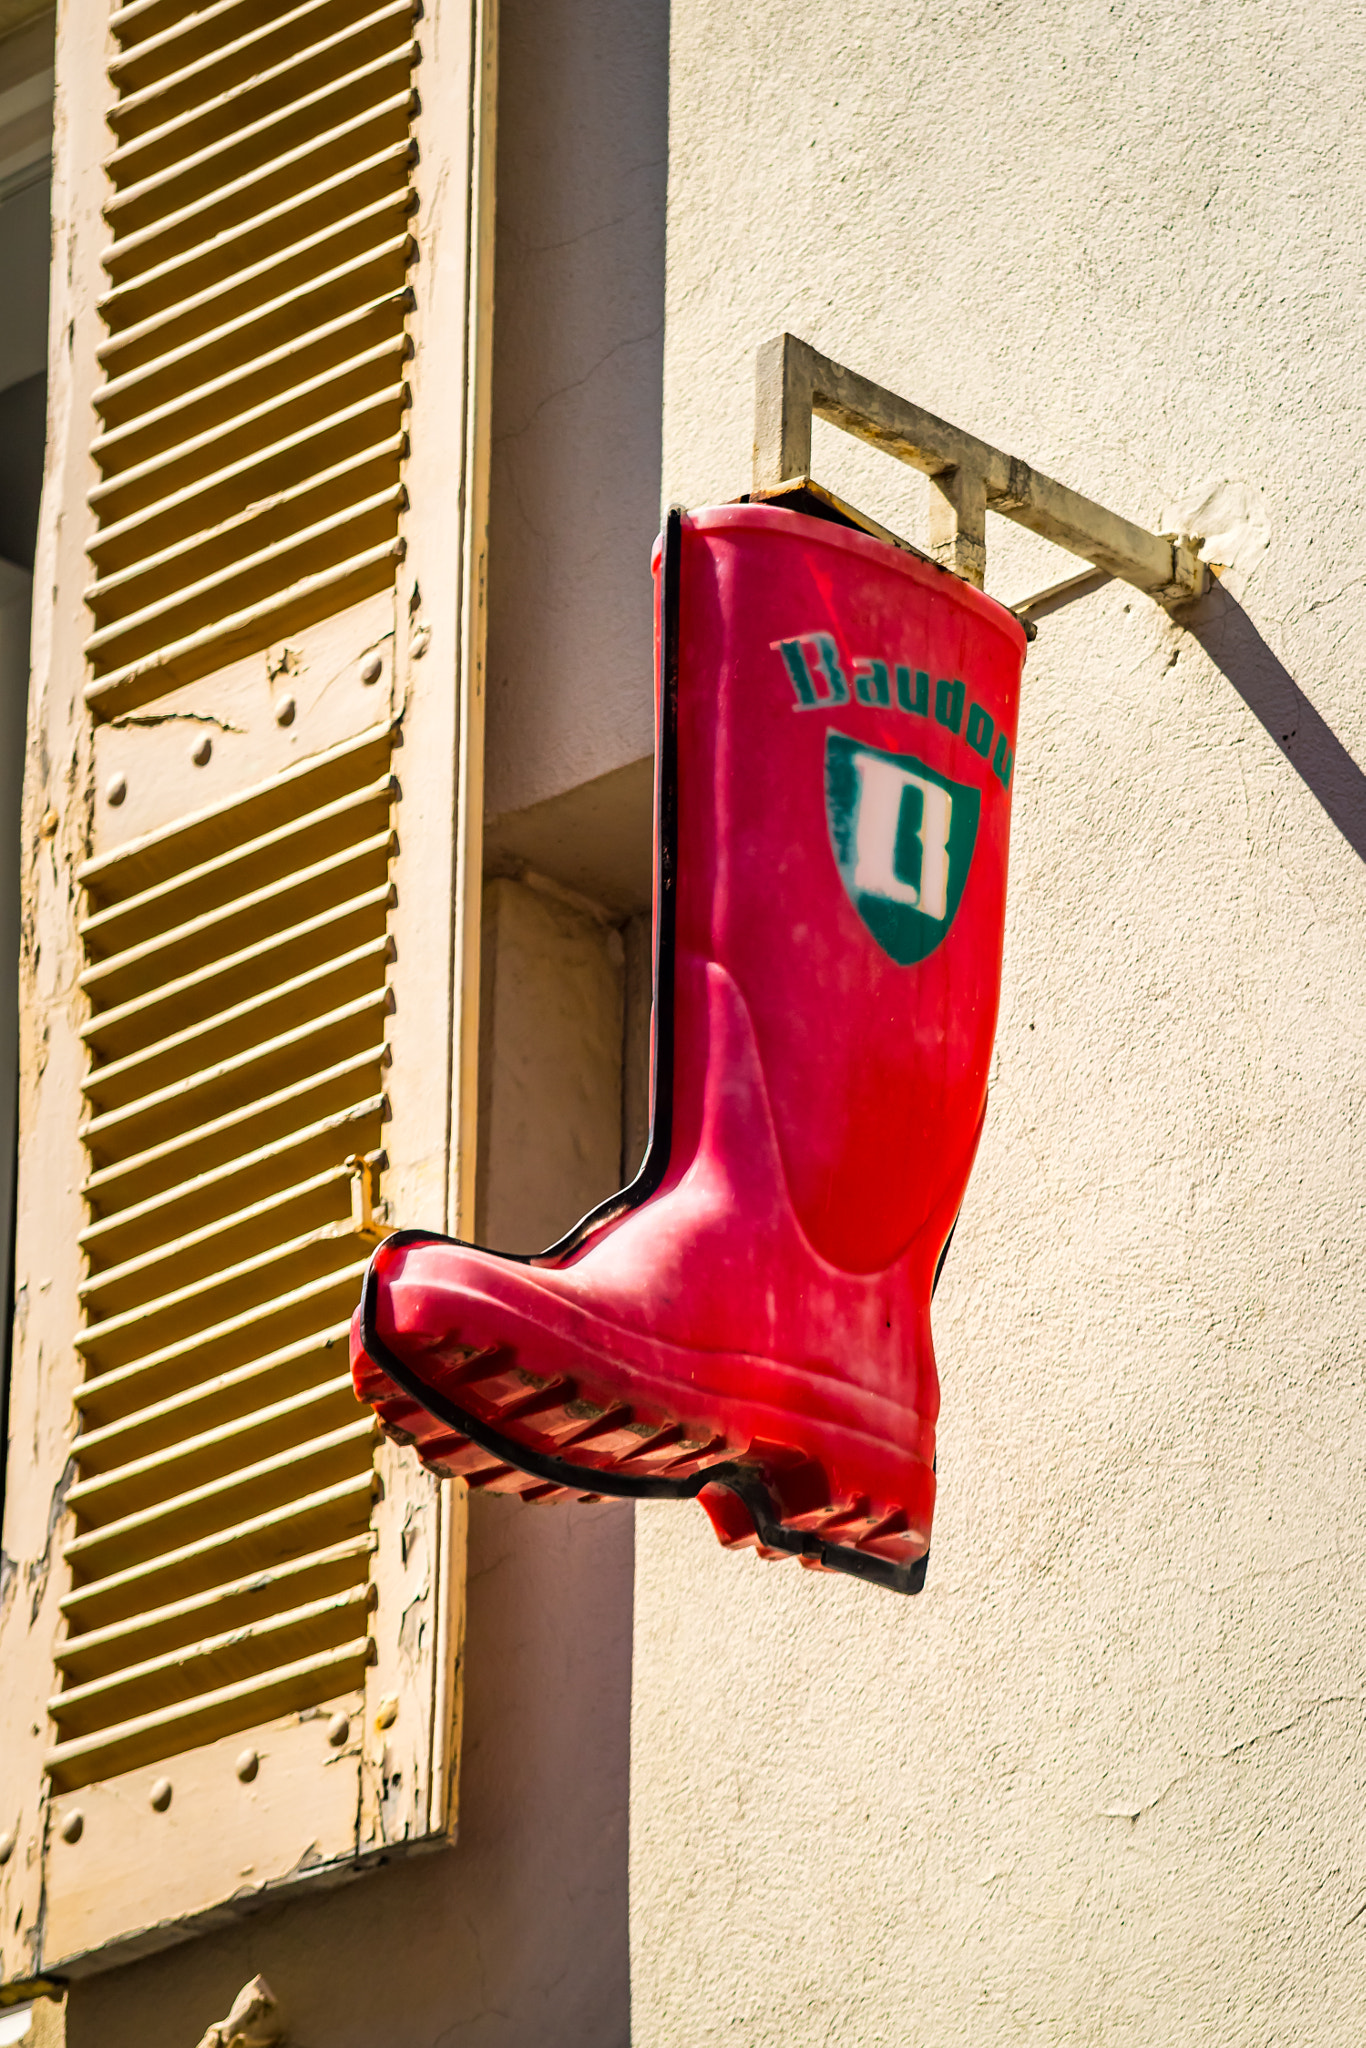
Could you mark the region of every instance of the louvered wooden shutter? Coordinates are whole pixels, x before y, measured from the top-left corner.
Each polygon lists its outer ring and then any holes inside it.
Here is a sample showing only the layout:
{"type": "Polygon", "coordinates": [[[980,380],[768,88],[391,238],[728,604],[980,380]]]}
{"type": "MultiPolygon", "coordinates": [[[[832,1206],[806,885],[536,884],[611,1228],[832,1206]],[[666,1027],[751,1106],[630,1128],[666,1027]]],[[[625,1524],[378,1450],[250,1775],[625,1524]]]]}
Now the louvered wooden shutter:
{"type": "Polygon", "coordinates": [[[63,29],[67,159],[57,173],[72,350],[49,471],[46,539],[59,592],[79,575],[85,611],[57,598],[41,627],[26,813],[29,849],[16,1346],[0,1657],[33,1715],[0,1762],[0,1958],[7,1981],[97,1957],[116,1961],[246,1894],[340,1870],[444,1832],[452,1813],[464,1503],[377,1439],[348,1382],[346,1330],[370,1247],[392,1222],[455,1223],[470,1146],[459,1083],[473,1033],[462,891],[477,890],[479,551],[488,390],[477,238],[487,237],[491,18],[481,10],[442,63],[422,48],[412,3],[137,0],[106,17],[84,0],[63,29]],[[423,239],[423,201],[475,162],[475,204],[423,239]],[[423,303],[424,263],[462,291],[423,303]]]}
{"type": "Polygon", "coordinates": [[[367,1249],[363,1204],[381,1159],[393,795],[388,731],[380,729],[201,816],[87,864],[81,877],[89,910],[81,925],[88,1002],[87,1255],[75,1482],[66,1497],[76,1525],[63,1550],[74,1583],[61,1602],[68,1633],[56,1657],[64,1685],[48,1707],[59,1736],[46,1765],[56,1785],[70,1789],[362,1687],[367,1661],[372,1442],[349,1385],[345,1337],[367,1249]]]}
{"type": "Polygon", "coordinates": [[[104,255],[103,323],[94,510],[90,703],[105,713],[131,709],[274,638],[285,638],[370,592],[391,590],[399,537],[412,204],[413,0],[314,0],[286,9],[235,0],[188,14],[179,0],[135,0],[112,15],[115,149],[105,165],[114,190],[104,210],[115,239],[104,255]]]}

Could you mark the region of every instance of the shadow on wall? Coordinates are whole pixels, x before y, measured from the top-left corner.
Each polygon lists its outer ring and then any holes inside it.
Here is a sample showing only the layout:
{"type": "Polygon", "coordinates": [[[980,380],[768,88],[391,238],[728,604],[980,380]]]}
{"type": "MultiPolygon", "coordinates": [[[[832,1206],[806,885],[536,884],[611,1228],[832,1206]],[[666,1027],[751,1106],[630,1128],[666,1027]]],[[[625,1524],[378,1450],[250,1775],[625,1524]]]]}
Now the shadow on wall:
{"type": "MultiPolygon", "coordinates": [[[[1366,860],[1366,776],[1259,632],[1249,615],[1223,585],[1213,581],[1205,597],[1173,614],[1173,620],[1196,641],[1242,699],[1360,859],[1366,860]]],[[[1030,617],[1040,620],[1095,592],[1114,579],[1099,571],[1092,576],[1074,578],[1051,600],[1030,608],[1030,617]]]]}
{"type": "Polygon", "coordinates": [[[531,1507],[503,1498],[471,1500],[466,1710],[458,1845],[259,1913],[217,1933],[75,1986],[68,1998],[66,2048],[190,2048],[258,1971],[279,2001],[288,2048],[603,2048],[627,2048],[630,2036],[626,1872],[634,1523],[630,1504],[531,1507]]]}
{"type": "Polygon", "coordinates": [[[1205,598],[1176,616],[1240,696],[1358,856],[1366,861],[1366,773],[1360,768],[1259,633],[1250,617],[1224,587],[1215,583],[1205,598]]]}

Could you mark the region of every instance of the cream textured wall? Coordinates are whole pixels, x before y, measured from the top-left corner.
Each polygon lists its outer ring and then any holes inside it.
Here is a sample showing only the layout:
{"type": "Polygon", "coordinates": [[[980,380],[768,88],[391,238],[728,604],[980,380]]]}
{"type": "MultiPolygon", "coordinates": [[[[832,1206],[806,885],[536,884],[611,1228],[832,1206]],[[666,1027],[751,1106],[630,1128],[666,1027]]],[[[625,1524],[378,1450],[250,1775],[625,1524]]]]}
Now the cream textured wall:
{"type": "MultiPolygon", "coordinates": [[[[636,2048],[848,2048],[1332,2046],[1366,2038],[1366,1635],[1362,1207],[1366,1062],[1366,707],[1359,650],[1366,619],[1360,348],[1366,172],[1352,136],[1366,75],[1361,17],[1320,6],[1019,5],[673,0],[664,496],[698,504],[747,488],[753,346],[783,328],[1145,523],[1221,479],[1250,485],[1240,563],[1190,632],[1116,585],[1047,618],[1026,664],[1003,1004],[988,1130],[935,1312],[944,1393],[938,1517],[927,1593],[916,1602],[719,1552],[696,1510],[639,1510],[633,1732],[633,1999],[636,2048]]],[[[825,479],[896,523],[917,501],[892,464],[817,441],[825,479]]],[[[993,587],[1015,598],[1069,570],[1032,541],[997,553],[993,587]]]]}

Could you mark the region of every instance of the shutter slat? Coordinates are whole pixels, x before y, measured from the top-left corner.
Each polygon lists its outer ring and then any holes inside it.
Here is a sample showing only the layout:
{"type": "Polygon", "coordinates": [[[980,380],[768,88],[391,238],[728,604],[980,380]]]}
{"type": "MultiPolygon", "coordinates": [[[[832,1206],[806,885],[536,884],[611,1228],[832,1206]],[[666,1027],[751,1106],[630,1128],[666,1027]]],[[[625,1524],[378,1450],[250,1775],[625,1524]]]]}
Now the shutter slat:
{"type": "Polygon", "coordinates": [[[87,1525],[95,1528],[184,1493],[189,1484],[207,1484],[259,1459],[264,1451],[308,1441],[332,1424],[339,1427],[355,1420],[355,1397],[348,1373],[335,1374],[329,1379],[201,1433],[184,1435],[171,1446],[128,1459],[116,1469],[79,1482],[68,1491],[68,1503],[87,1525]]]}
{"type": "Polygon", "coordinates": [[[92,1372],[74,1396],[80,1412],[110,1419],[200,1383],[268,1351],[277,1350],[354,1308],[366,1267],[364,1259],[272,1296],[227,1317],[224,1321],[130,1361],[92,1372]]]}
{"type": "Polygon", "coordinates": [[[368,1531],[263,1574],[259,1572],[157,1609],[145,1610],[128,1619],[69,1636],[54,1652],[54,1663],[79,1684],[203,1639],[207,1622],[223,1631],[247,1624],[274,1610],[279,1598],[302,1605],[307,1599],[350,1588],[357,1583],[357,1570],[373,1553],[377,1542],[373,1531],[368,1531]]]}
{"type": "MultiPolygon", "coordinates": [[[[78,928],[86,951],[104,957],[231,900],[238,890],[262,888],[287,854],[295,866],[306,866],[345,847],[357,838],[359,814],[385,814],[396,791],[395,779],[389,774],[329,802],[306,810],[228,852],[198,862],[136,892],[120,902],[80,918],[78,928]]],[[[360,836],[370,836],[376,825],[360,822],[360,836]]]]}
{"type": "Polygon", "coordinates": [[[67,1786],[260,1718],[263,1698],[312,1699],[317,1684],[338,1690],[342,1634],[348,1671],[364,1672],[370,1547],[362,1542],[373,1485],[374,1421],[358,1411],[346,1367],[346,1328],[372,1238],[369,1209],[356,1207],[357,1151],[376,1167],[384,1107],[395,783],[388,723],[84,866],[83,987],[89,1002],[85,1194],[93,1216],[81,1239],[90,1267],[79,1291],[87,1322],[74,1341],[84,1366],[65,1558],[75,1584],[64,1608],[70,1640],[103,1629],[96,1655],[60,1661],[63,1685],[50,1710],[62,1739],[48,1759],[55,1783],[67,1786]],[[235,1587],[236,1616],[208,1610],[212,1589],[235,1587]]]}
{"type": "Polygon", "coordinates": [[[309,365],[326,351],[328,360],[341,360],[363,338],[392,335],[395,311],[403,313],[402,295],[390,293],[361,304],[311,329],[306,336],[237,364],[198,387],[189,385],[173,399],[148,406],[149,379],[155,397],[158,365],[131,374],[117,390],[107,385],[102,393],[101,416],[109,423],[90,445],[100,467],[109,467],[109,457],[131,448],[134,461],[140,437],[148,441],[164,431],[181,438],[208,423],[245,411],[262,395],[277,388],[284,375],[296,381],[300,364],[309,365]]]}
{"type": "Polygon", "coordinates": [[[249,1209],[279,1187],[304,1181],[324,1163],[373,1150],[387,1109],[383,1093],[352,1103],[340,1113],[293,1130],[253,1151],[236,1152],[218,1168],[170,1185],[158,1193],[118,1207],[136,1177],[117,1165],[84,1185],[92,1209],[105,1201],[109,1210],[81,1234],[80,1242],[90,1259],[104,1263],[120,1262],[169,1240],[249,1209]]]}
{"type": "MultiPolygon", "coordinates": [[[[87,644],[91,653],[127,661],[131,656],[156,648],[171,631],[182,637],[199,620],[216,620],[221,614],[221,602],[229,588],[236,598],[252,593],[275,600],[334,558],[339,543],[348,553],[372,535],[380,535],[382,553],[393,545],[382,541],[403,498],[402,485],[394,481],[383,490],[250,553],[191,584],[177,588],[94,635],[87,644]]],[[[98,585],[88,596],[93,608],[103,614],[111,604],[106,590],[98,585]]],[[[128,602],[128,588],[117,593],[121,602],[128,602]]],[[[135,584],[135,574],[129,571],[128,584],[135,584]]]]}
{"type": "Polygon", "coordinates": [[[98,354],[107,381],[94,399],[106,427],[93,446],[101,477],[94,489],[87,704],[96,719],[130,711],[391,587],[402,553],[407,273],[412,257],[413,0],[305,0],[289,9],[229,5],[186,20],[163,8],[121,10],[111,124],[119,140],[105,166],[114,188],[104,210],[114,238],[103,259],[112,284],[97,306],[109,336],[98,354]]]}
{"type": "MultiPolygon", "coordinates": [[[[175,481],[160,463],[130,481],[120,478],[108,487],[109,502],[120,499],[133,510],[110,523],[110,534],[125,535],[136,517],[141,535],[149,541],[169,536],[173,526],[198,535],[247,509],[260,497],[295,486],[301,476],[316,475],[372,447],[403,408],[407,384],[393,381],[376,385],[346,404],[332,409],[331,393],[313,418],[280,439],[255,446],[220,469],[197,475],[171,489],[175,481]]],[[[107,494],[102,485],[90,494],[93,501],[107,494]]]]}
{"type": "Polygon", "coordinates": [[[144,1152],[176,1133],[213,1121],[225,1105],[240,1101],[243,1091],[275,1094],[290,1080],[332,1069],[342,1058],[371,1048],[376,1067],[382,1059],[383,1041],[376,1034],[377,1017],[387,1013],[390,994],[381,986],[317,1018],[194,1073],[91,1119],[84,1131],[91,1154],[107,1152],[117,1143],[144,1152]]]}
{"type": "Polygon", "coordinates": [[[316,1021],[373,988],[377,966],[381,972],[390,955],[390,943],[386,935],[344,952],[308,973],[285,980],[255,997],[214,1014],[92,1072],[81,1086],[94,1110],[114,1109],[144,1098],[171,1083],[219,1065],[246,1048],[283,1035],[280,1028],[286,1022],[316,1021]]]}
{"type": "Polygon", "coordinates": [[[271,110],[241,125],[235,120],[241,95],[234,94],[112,153],[105,166],[117,189],[103,210],[114,228],[180,209],[202,194],[232,189],[258,167],[292,161],[312,147],[341,149],[358,131],[388,117],[406,118],[413,101],[412,88],[404,83],[416,59],[416,45],[408,38],[340,77],[332,77],[297,99],[290,90],[292,66],[275,76],[271,110]],[[202,132],[211,137],[204,147],[186,152],[184,143],[202,132]]]}
{"type": "MultiPolygon", "coordinates": [[[[183,0],[135,0],[135,4],[113,10],[110,19],[111,33],[126,46],[109,64],[109,76],[121,93],[130,95],[145,83],[189,67],[200,54],[211,53],[244,40],[253,28],[269,24],[275,17],[268,0],[213,0],[213,4],[186,13],[183,0]]],[[[350,0],[351,12],[364,13],[373,0],[350,0]]]]}
{"type": "MultiPolygon", "coordinates": [[[[118,488],[129,496],[141,496],[147,504],[158,503],[188,487],[179,480],[198,481],[226,472],[239,462],[238,444],[260,452],[275,442],[263,440],[261,429],[267,426],[274,437],[310,420],[323,390],[334,413],[350,409],[337,399],[359,399],[402,392],[401,382],[395,382],[395,366],[406,355],[406,336],[389,335],[346,360],[330,364],[318,375],[294,382],[251,408],[234,407],[202,434],[187,436],[183,433],[143,461],[128,463],[129,439],[122,439],[118,450],[118,488]]],[[[98,442],[94,449],[98,461],[102,455],[98,442]]]]}
{"type": "Polygon", "coordinates": [[[230,561],[251,548],[316,522],[319,514],[330,506],[352,503],[394,476],[405,446],[402,432],[363,449],[327,469],[308,475],[284,489],[252,500],[244,509],[215,525],[182,536],[158,551],[143,553],[129,545],[129,531],[110,540],[102,573],[106,580],[125,562],[134,570],[177,575],[181,584],[230,561]]]}
{"type": "Polygon", "coordinates": [[[371,726],[246,791],[230,796],[120,846],[116,851],[85,860],[75,876],[90,903],[103,906],[143,892],[222,855],[235,855],[253,842],[330,804],[381,773],[387,773],[396,725],[392,719],[371,726]]]}
{"type": "Polygon", "coordinates": [[[281,938],[315,919],[329,899],[342,905],[361,898],[355,887],[357,869],[386,871],[395,836],[386,823],[386,829],[344,845],[341,849],[225,900],[200,915],[101,960],[82,975],[80,984],[92,997],[116,1000],[125,980],[138,988],[157,978],[182,982],[203,965],[230,954],[236,959],[256,949],[239,943],[249,933],[268,929],[281,938]]]}
{"type": "Polygon", "coordinates": [[[347,1323],[341,1322],[299,1342],[160,1402],[151,1403],[120,1421],[82,1431],[80,1471],[97,1474],[193,1437],[260,1405],[264,1392],[290,1394],[335,1374],[337,1357],[345,1355],[348,1335],[347,1323]]]}
{"type": "Polygon", "coordinates": [[[88,1325],[77,1337],[77,1349],[103,1372],[141,1356],[148,1342],[162,1352],[197,1330],[219,1328],[230,1316],[275,1300],[315,1280],[328,1279],[347,1259],[347,1242],[339,1239],[336,1228],[328,1225],[168,1294],[153,1296],[133,1310],[88,1325]]]}
{"type": "Polygon", "coordinates": [[[48,1713],[65,1736],[76,1736],[152,1709],[179,1705],[207,1689],[206,1685],[257,1678],[301,1655],[365,1639],[366,1588],[350,1587],[344,1591],[257,1622],[222,1631],[104,1677],[71,1685],[49,1702],[48,1713]]]}
{"type": "Polygon", "coordinates": [[[168,689],[206,673],[210,667],[234,660],[288,631],[299,630],[362,598],[389,588],[404,548],[400,537],[361,553],[328,571],[299,579],[278,594],[198,632],[87,687],[84,699],[93,712],[111,714],[146,704],[168,689]]]}
{"type": "Polygon", "coordinates": [[[287,1712],[298,1712],[361,1686],[370,1655],[368,1638],[357,1641],[209,1693],[189,1701],[53,1747],[44,1759],[45,1768],[57,1790],[67,1790],[168,1757],[287,1712]]]}
{"type": "Polygon", "coordinates": [[[349,1214],[352,1179],[351,1169],[343,1163],[279,1192],[241,1212],[219,1219],[199,1230],[165,1241],[124,1264],[106,1268],[82,1284],[80,1295],[88,1316],[110,1317],[131,1300],[146,1301],[153,1283],[166,1297],[208,1275],[236,1268],[260,1253],[340,1222],[349,1214]]]}
{"type": "Polygon", "coordinates": [[[372,1471],[351,1473],[341,1480],[246,1521],[126,1569],[75,1587],[60,1603],[70,1626],[109,1625],[244,1576],[273,1570],[286,1563],[321,1554],[338,1541],[365,1535],[374,1491],[372,1471]]]}
{"type": "MultiPolygon", "coordinates": [[[[208,50],[176,65],[172,49],[165,50],[173,61],[145,86],[121,91],[112,111],[111,126],[122,136],[169,120],[252,80],[259,82],[270,77],[272,65],[336,43],[347,31],[337,29],[338,17],[346,12],[333,0],[308,0],[303,4],[257,22],[240,35],[212,43],[208,50]]],[[[406,0],[399,0],[377,12],[370,3],[353,9],[358,23],[389,22],[407,24],[412,15],[406,0]]],[[[110,73],[118,76],[117,61],[110,73]]]]}
{"type": "Polygon", "coordinates": [[[320,1074],[310,1075],[260,1102],[249,1102],[200,1129],[190,1131],[129,1159],[112,1159],[88,1175],[82,1191],[104,1216],[123,1206],[170,1194],[184,1183],[204,1179],[212,1172],[269,1152],[271,1137],[302,1135],[325,1124],[339,1129],[360,1114],[373,1097],[367,1086],[373,1079],[373,1058],[364,1053],[320,1074]]]}
{"type": "MultiPolygon", "coordinates": [[[[276,296],[273,279],[302,269],[323,277],[357,254],[378,247],[404,229],[412,207],[407,175],[412,158],[409,143],[391,141],[337,170],[329,169],[341,138],[331,138],[325,164],[313,164],[314,147],[295,168],[317,181],[310,185],[288,179],[290,165],[274,163],[268,172],[272,189],[284,188],[288,196],[269,208],[258,206],[239,221],[229,193],[216,190],[175,216],[110,245],[103,261],[114,281],[97,303],[106,324],[125,330],[127,349],[144,343],[170,324],[203,331],[244,308],[269,307],[276,296]]],[[[250,180],[252,198],[263,199],[266,173],[250,180]]]]}
{"type": "Polygon", "coordinates": [[[288,1504],[304,1493],[352,1475],[367,1458],[374,1433],[373,1417],[367,1416],[251,1466],[71,1538],[66,1545],[67,1561],[80,1578],[121,1570],[213,1533],[218,1535],[239,1521],[288,1504]]]}
{"type": "MultiPolygon", "coordinates": [[[[373,301],[385,301],[399,314],[412,306],[411,288],[402,282],[401,266],[413,243],[407,230],[388,237],[373,235],[357,253],[335,262],[333,267],[300,280],[292,249],[266,268],[278,273],[276,297],[237,311],[213,302],[223,294],[204,294],[190,309],[175,307],[169,314],[122,333],[96,351],[102,364],[123,364],[94,394],[92,402],[103,417],[128,404],[154,409],[163,402],[162,391],[198,391],[220,376],[268,358],[271,352],[307,340],[326,325],[373,301]],[[190,332],[168,338],[164,330],[173,316],[190,332]],[[179,317],[189,310],[207,314],[195,322],[179,317]],[[399,283],[390,281],[393,271],[400,270],[399,283]]],[[[362,218],[372,223],[389,208],[369,209],[362,218]]],[[[305,244],[304,255],[311,253],[315,243],[305,244]]]]}
{"type": "Polygon", "coordinates": [[[107,1053],[117,1053],[130,1043],[145,1049],[196,1023],[277,988],[289,977],[313,973],[381,931],[392,892],[386,881],[223,958],[209,960],[203,967],[115,1003],[91,1027],[88,1044],[107,1053]]]}
{"type": "Polygon", "coordinates": [[[244,32],[244,27],[267,11],[260,0],[214,0],[202,10],[187,10],[185,0],[130,0],[128,4],[111,9],[108,26],[113,37],[125,47],[123,57],[114,61],[124,67],[117,82],[125,86],[130,82],[127,68],[143,57],[155,68],[166,68],[164,52],[168,45],[178,49],[214,45],[244,32]]]}

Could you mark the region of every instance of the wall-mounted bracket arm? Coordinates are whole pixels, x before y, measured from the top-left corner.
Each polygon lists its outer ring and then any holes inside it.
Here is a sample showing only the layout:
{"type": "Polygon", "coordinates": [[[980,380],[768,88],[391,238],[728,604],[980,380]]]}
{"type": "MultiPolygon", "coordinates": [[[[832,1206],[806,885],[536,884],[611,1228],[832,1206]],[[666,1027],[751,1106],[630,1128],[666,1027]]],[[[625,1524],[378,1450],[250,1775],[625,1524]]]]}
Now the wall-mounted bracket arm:
{"type": "Polygon", "coordinates": [[[812,419],[816,415],[925,474],[933,485],[929,553],[974,586],[983,587],[985,571],[985,514],[995,511],[1084,559],[1106,574],[1128,582],[1167,608],[1186,603],[1204,593],[1207,572],[1198,555],[1199,538],[1152,534],[1029,466],[825,357],[795,336],[783,333],[758,351],[753,487],[755,497],[771,497],[811,479],[812,419]]]}

